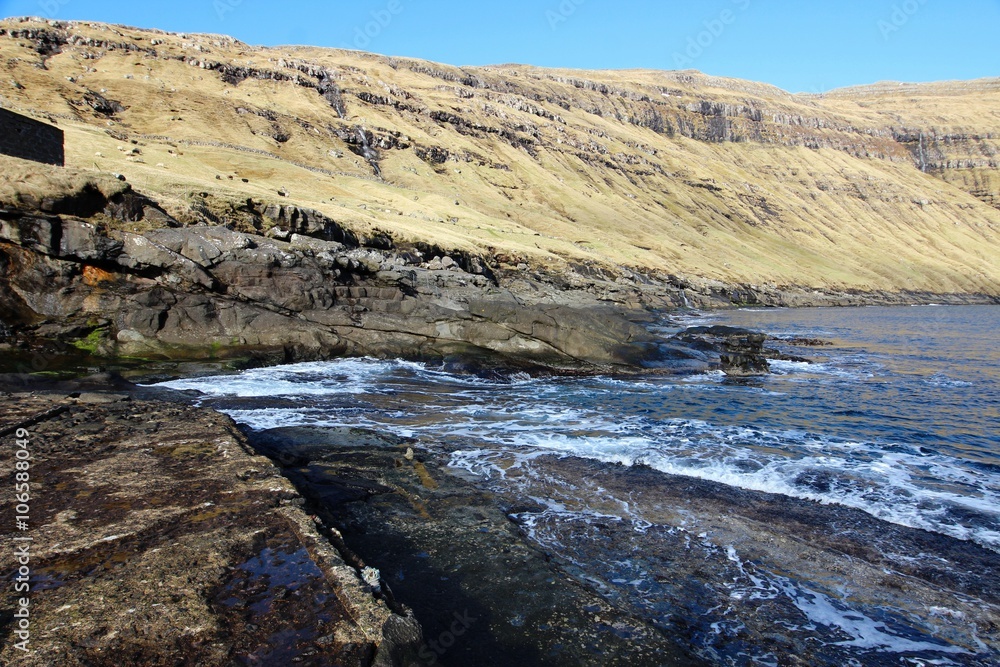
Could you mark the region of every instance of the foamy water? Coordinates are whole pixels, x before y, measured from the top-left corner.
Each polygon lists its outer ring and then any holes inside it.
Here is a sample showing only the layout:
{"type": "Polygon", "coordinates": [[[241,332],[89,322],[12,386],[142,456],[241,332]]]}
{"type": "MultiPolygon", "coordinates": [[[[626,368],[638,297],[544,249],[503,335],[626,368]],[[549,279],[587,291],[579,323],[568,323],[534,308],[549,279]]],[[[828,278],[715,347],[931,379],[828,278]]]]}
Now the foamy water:
{"type": "Polygon", "coordinates": [[[931,368],[923,374],[894,373],[893,359],[854,348],[842,350],[817,349],[827,357],[818,363],[773,361],[774,377],[752,382],[733,382],[717,373],[681,378],[518,379],[502,383],[452,374],[414,362],[356,359],[249,370],[236,375],[180,380],[162,386],[204,392],[202,403],[215,406],[256,430],[297,425],[346,425],[388,429],[401,435],[473,446],[485,452],[497,449],[586,457],[609,463],[647,465],[666,473],[700,478],[738,487],[858,508],[888,522],[930,530],[1000,550],[1000,453],[988,416],[973,415],[964,396],[971,394],[997,408],[994,377],[976,378],[949,362],[946,372],[931,368]],[[256,399],[250,410],[234,399],[256,399]]]}
{"type": "MultiPolygon", "coordinates": [[[[836,343],[830,347],[789,349],[816,362],[773,362],[773,376],[734,381],[717,372],[687,377],[660,376],[532,379],[521,374],[503,382],[453,374],[432,366],[393,360],[356,359],[249,370],[235,375],[179,380],[162,386],[202,392],[198,400],[257,430],[300,425],[357,426],[393,432],[450,452],[451,465],[483,480],[498,480],[530,468],[538,456],[579,457],[608,464],[643,465],[664,473],[863,511],[885,522],[931,531],[1000,552],[1000,358],[993,333],[1000,329],[1000,308],[939,308],[785,311],[749,311],[702,317],[699,323],[734,323],[790,337],[821,337],[836,343]]],[[[744,564],[736,548],[705,545],[740,570],[731,594],[756,599],[779,598],[809,619],[802,627],[829,645],[869,653],[930,655],[922,664],[963,665],[963,650],[921,634],[903,632],[870,609],[856,609],[813,584],[744,564]]],[[[518,518],[532,539],[558,550],[564,547],[558,526],[604,520],[628,522],[636,532],[653,527],[641,513],[625,506],[613,513],[589,505],[589,497],[545,497],[527,482],[528,475],[518,477],[519,491],[542,508],[518,518]]],[[[740,634],[723,614],[705,641],[706,655],[722,664],[775,664],[768,653],[749,651],[747,660],[711,654],[714,639],[740,634]]],[[[641,578],[619,563],[610,581],[641,588],[641,578]]],[[[656,529],[683,531],[683,525],[656,529]]]]}

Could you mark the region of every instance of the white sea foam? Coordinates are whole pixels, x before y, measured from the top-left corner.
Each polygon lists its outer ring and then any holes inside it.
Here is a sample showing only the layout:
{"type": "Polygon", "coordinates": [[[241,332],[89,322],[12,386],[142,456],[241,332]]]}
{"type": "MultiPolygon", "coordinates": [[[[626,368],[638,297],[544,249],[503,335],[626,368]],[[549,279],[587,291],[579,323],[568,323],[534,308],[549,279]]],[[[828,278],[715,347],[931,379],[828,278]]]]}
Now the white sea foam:
{"type": "Polygon", "coordinates": [[[932,386],[949,388],[964,387],[968,387],[973,386],[973,383],[968,381],[951,378],[943,374],[936,374],[925,379],[926,383],[932,386]]]}
{"type": "MultiPolygon", "coordinates": [[[[930,653],[952,655],[966,655],[970,652],[958,646],[941,642],[917,641],[900,635],[884,622],[875,619],[849,602],[809,588],[786,577],[744,563],[734,546],[730,545],[725,549],[728,560],[734,563],[740,574],[735,581],[727,585],[735,599],[770,600],[783,596],[790,600],[805,616],[808,624],[824,627],[843,638],[828,644],[834,646],[860,649],[868,652],[893,653],[930,653]]],[[[964,619],[960,612],[932,607],[931,616],[951,616],[960,620],[964,619]]],[[[933,664],[948,665],[957,664],[945,656],[936,660],[933,664]]]]}
{"type": "MultiPolygon", "coordinates": [[[[645,464],[665,473],[692,477],[753,490],[857,508],[889,522],[931,530],[1000,550],[1000,473],[969,466],[944,454],[928,453],[907,445],[838,439],[816,432],[721,425],[698,419],[666,418],[594,408],[604,402],[611,406],[621,393],[648,403],[679,400],[676,389],[740,393],[755,392],[776,395],[765,388],[727,384],[722,373],[671,380],[646,381],[636,386],[627,380],[606,378],[554,379],[517,378],[513,384],[457,375],[422,364],[366,358],[248,370],[240,374],[173,381],[162,386],[200,391],[208,404],[216,404],[238,421],[258,430],[287,426],[363,426],[436,442],[473,443],[484,450],[578,456],[615,464],[645,464]],[[237,396],[258,400],[260,407],[238,407],[237,396]]],[[[856,379],[866,367],[778,361],[773,366],[777,372],[806,379],[842,374],[856,379]]]]}
{"type": "Polygon", "coordinates": [[[473,375],[458,375],[425,364],[400,360],[384,360],[369,358],[356,358],[331,361],[311,362],[272,367],[249,369],[236,374],[188,378],[161,383],[157,386],[179,390],[194,390],[210,396],[255,397],[274,397],[319,396],[341,394],[354,394],[377,390],[395,375],[406,375],[432,383],[445,383],[473,388],[500,387],[531,385],[540,381],[524,373],[514,373],[500,381],[484,379],[473,375]]]}
{"type": "MultiPolygon", "coordinates": [[[[718,427],[703,421],[678,419],[643,429],[630,422],[582,421],[603,435],[552,429],[553,424],[494,424],[498,431],[485,431],[482,421],[456,427],[458,434],[513,451],[583,457],[611,464],[643,464],[668,474],[691,477],[751,490],[855,508],[894,524],[930,530],[1000,550],[1000,534],[985,521],[1000,523],[1000,476],[967,468],[946,456],[890,451],[871,443],[840,441],[794,430],[775,432],[745,427],[718,427]],[[977,488],[976,494],[925,486],[917,478],[932,467],[937,478],[959,488],[977,488]],[[966,526],[953,518],[969,511],[984,518],[983,524],[966,526]]],[[[466,453],[464,462],[453,460],[452,465],[470,470],[471,457],[466,453]]],[[[576,414],[565,414],[566,424],[580,419],[576,414]]]]}
{"type": "Polygon", "coordinates": [[[388,371],[401,362],[387,362],[370,359],[357,359],[334,362],[311,362],[285,366],[251,369],[232,375],[213,376],[182,379],[161,383],[157,386],[179,390],[195,390],[209,396],[252,397],[294,397],[360,393],[366,391],[377,376],[388,371]]]}
{"type": "Polygon", "coordinates": [[[951,654],[969,654],[966,650],[954,645],[911,640],[893,633],[885,623],[878,621],[840,601],[808,588],[798,586],[785,577],[774,577],[773,581],[794,604],[813,623],[833,629],[850,637],[832,645],[896,653],[927,652],[951,654]]]}
{"type": "Polygon", "coordinates": [[[834,362],[815,363],[781,360],[773,360],[769,362],[773,374],[778,375],[803,376],[802,381],[811,381],[810,376],[826,376],[851,380],[869,379],[875,377],[879,369],[877,365],[867,360],[857,360],[852,364],[845,364],[843,358],[834,362]]]}
{"type": "Polygon", "coordinates": [[[710,382],[723,382],[727,377],[724,371],[720,370],[711,370],[703,373],[689,376],[682,378],[681,382],[692,384],[710,382]]]}
{"type": "Polygon", "coordinates": [[[773,360],[769,362],[772,372],[780,374],[784,374],[796,372],[811,371],[815,371],[822,365],[806,362],[779,360],[773,360]]]}

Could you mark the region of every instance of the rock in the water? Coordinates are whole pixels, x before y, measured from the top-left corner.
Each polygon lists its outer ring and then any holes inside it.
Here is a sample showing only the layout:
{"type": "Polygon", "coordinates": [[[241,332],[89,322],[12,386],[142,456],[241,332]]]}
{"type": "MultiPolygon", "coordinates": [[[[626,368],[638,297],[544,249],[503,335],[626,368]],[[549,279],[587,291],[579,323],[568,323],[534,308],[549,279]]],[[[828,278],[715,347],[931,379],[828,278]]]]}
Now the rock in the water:
{"type": "Polygon", "coordinates": [[[768,335],[739,328],[718,325],[709,327],[702,326],[689,328],[674,337],[697,349],[714,352],[719,355],[719,366],[727,375],[736,377],[765,375],[771,372],[764,345],[768,335]]]}

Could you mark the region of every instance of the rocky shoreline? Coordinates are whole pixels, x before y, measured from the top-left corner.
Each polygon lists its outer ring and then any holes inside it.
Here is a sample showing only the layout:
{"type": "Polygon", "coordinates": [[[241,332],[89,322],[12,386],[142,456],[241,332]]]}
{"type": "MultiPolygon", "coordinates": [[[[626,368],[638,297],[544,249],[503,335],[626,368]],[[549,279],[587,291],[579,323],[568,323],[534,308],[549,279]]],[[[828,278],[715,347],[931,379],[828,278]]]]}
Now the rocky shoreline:
{"type": "MultiPolygon", "coordinates": [[[[201,374],[223,368],[358,356],[434,361],[467,372],[607,373],[724,371],[732,377],[768,373],[768,359],[783,358],[760,333],[722,327],[694,327],[668,337],[656,332],[662,314],[682,308],[996,302],[989,296],[824,292],[792,287],[734,286],[596,265],[569,264],[558,269],[532,267],[514,257],[399,242],[383,232],[361,236],[312,210],[247,202],[243,224],[183,226],[155,203],[115,180],[68,195],[0,207],[0,376],[0,432],[7,441],[23,428],[32,438],[32,653],[24,657],[9,640],[0,661],[28,665],[290,664],[325,665],[507,664],[512,655],[521,664],[698,664],[678,635],[632,617],[574,578],[564,564],[530,543],[510,517],[517,509],[452,471],[433,453],[415,450],[410,442],[353,428],[243,434],[223,415],[182,405],[185,398],[139,389],[117,374],[132,367],[133,377],[201,374]],[[88,380],[58,381],[91,370],[112,371],[88,380]]],[[[17,639],[13,610],[2,617],[2,635],[17,639]]],[[[13,486],[3,489],[3,505],[13,514],[13,486]]],[[[5,592],[4,609],[18,608],[12,588],[5,592]]],[[[3,465],[15,465],[13,447],[3,447],[3,465]]]]}
{"type": "MultiPolygon", "coordinates": [[[[526,469],[511,467],[508,486],[448,467],[450,449],[357,427],[295,427],[242,432],[226,415],[186,405],[191,397],[168,390],[134,387],[102,375],[77,381],[40,383],[0,395],[1,466],[15,466],[15,438],[28,439],[31,456],[30,528],[22,533],[3,531],[4,562],[15,563],[16,537],[31,536],[30,654],[17,650],[18,597],[12,586],[4,589],[0,661],[13,665],[202,665],[265,664],[414,666],[419,665],[705,665],[691,649],[703,631],[680,612],[668,618],[640,613],[573,566],[573,559],[532,540],[525,519],[540,508],[517,490],[521,475],[554,487],[546,492],[558,499],[565,480],[653,507],[667,515],[684,514],[687,531],[639,535],[627,520],[596,522],[592,543],[573,545],[573,525],[566,525],[565,548],[599,551],[614,544],[645,543],[636,553],[664,568],[659,581],[679,610],[708,605],[710,595],[727,596],[704,581],[727,581],[772,560],[793,569],[809,562],[873,584],[872,599],[904,590],[931,610],[947,608],[976,621],[982,641],[993,642],[996,635],[995,594],[984,585],[997,565],[995,555],[970,543],[879,522],[863,513],[659,473],[643,466],[606,466],[573,457],[539,457],[526,469]],[[725,537],[748,559],[745,565],[683,544],[702,529],[725,537]],[[887,554],[947,553],[947,559],[889,563],[887,554]],[[881,535],[878,545],[863,542],[871,534],[881,535]]],[[[808,661],[808,649],[791,645],[750,612],[746,639],[808,661]]],[[[15,512],[14,487],[6,485],[0,497],[8,516],[15,512]]]]}
{"type": "Polygon", "coordinates": [[[790,285],[737,285],[622,266],[565,261],[540,266],[523,257],[488,248],[478,252],[398,239],[384,230],[356,231],[311,208],[248,199],[240,206],[219,207],[206,192],[179,220],[122,178],[93,173],[37,174],[26,171],[0,201],[0,345],[4,351],[71,346],[96,358],[154,360],[250,359],[257,363],[277,363],[362,355],[424,359],[469,358],[566,370],[603,371],[633,367],[656,355],[645,327],[654,313],[684,307],[706,309],[739,306],[836,306],[935,303],[997,303],[991,295],[869,292],[826,290],[790,285]]]}
{"type": "MultiPolygon", "coordinates": [[[[20,440],[30,444],[30,606],[7,587],[2,596],[0,663],[24,665],[631,665],[698,665],[687,619],[646,617],[608,599],[558,554],[531,541],[516,517],[532,513],[526,497],[451,469],[444,448],[354,428],[293,428],[243,433],[228,416],[188,406],[190,396],[139,388],[131,382],[343,357],[403,358],[479,375],[685,373],[720,370],[735,378],[766,374],[772,359],[807,361],[770,348],[763,333],[724,327],[684,327],[667,315],[684,309],[997,303],[995,133],[985,120],[996,81],[919,86],[925,109],[877,87],[814,98],[692,73],[573,73],[524,67],[464,68],[358,53],[253,47],[230,38],[24,18],[2,22],[6,108],[46,127],[59,157],[46,165],[0,155],[0,466],[14,470],[20,440]],[[17,642],[23,608],[30,607],[31,653],[23,656],[17,642]]],[[[888,576],[881,551],[946,553],[967,572],[993,573],[996,559],[908,531],[894,531],[877,546],[823,528],[839,521],[868,527],[865,516],[654,473],[640,466],[603,469],[580,459],[541,457],[536,466],[548,478],[644,500],[667,519],[682,505],[704,526],[728,536],[754,559],[793,569],[812,559],[880,591],[908,588],[930,610],[952,604],[996,642],[998,617],[968,601],[998,602],[994,593],[934,562],[888,576]]],[[[743,562],[681,556],[686,533],[641,533],[613,520],[579,541],[598,551],[606,539],[664,559],[659,585],[682,607],[718,599],[702,584],[747,576],[743,562]]],[[[807,665],[809,647],[789,646],[756,617],[744,627],[754,641],[807,665]]],[[[10,483],[0,493],[8,521],[23,501],[10,483]]],[[[17,562],[18,534],[6,526],[3,562],[17,562]]]]}
{"type": "Polygon", "coordinates": [[[836,293],[790,287],[782,289],[687,280],[609,267],[570,265],[557,271],[537,270],[510,257],[478,255],[421,244],[398,244],[386,233],[361,237],[317,212],[286,206],[247,206],[249,232],[211,225],[181,226],[154,203],[128,188],[103,185],[59,199],[28,202],[37,208],[0,208],[0,347],[10,359],[31,359],[34,372],[54,369],[36,365],[71,353],[94,360],[175,361],[238,360],[252,364],[272,364],[350,356],[394,357],[573,372],[623,371],[661,361],[664,352],[646,328],[658,312],[685,307],[864,305],[923,303],[995,303],[989,296],[904,293],[836,293]],[[154,226],[141,232],[117,229],[115,223],[154,226]]]}
{"type": "MultiPolygon", "coordinates": [[[[0,662],[11,665],[116,665],[345,664],[382,666],[412,664],[421,647],[419,624],[398,604],[391,608],[333,546],[303,507],[303,499],[270,460],[255,453],[228,417],[170,402],[144,400],[123,393],[76,391],[0,394],[0,433],[5,471],[14,469],[15,437],[27,441],[30,454],[30,510],[27,531],[16,533],[11,519],[2,537],[6,579],[14,580],[8,566],[21,560],[30,571],[31,592],[16,593],[13,586],[4,586],[0,662]],[[15,617],[15,610],[28,608],[29,616],[15,617]],[[28,555],[15,551],[29,544],[28,555]]],[[[11,483],[2,489],[2,506],[10,519],[18,502],[11,483]]]]}
{"type": "Polygon", "coordinates": [[[426,642],[422,664],[467,665],[699,665],[675,636],[646,625],[574,578],[564,566],[531,542],[509,516],[514,510],[505,502],[446,468],[447,459],[405,439],[355,428],[320,428],[298,427],[248,434],[255,447],[281,464],[288,477],[327,523],[338,526],[350,548],[381,569],[384,586],[413,609],[423,628],[426,642]]]}

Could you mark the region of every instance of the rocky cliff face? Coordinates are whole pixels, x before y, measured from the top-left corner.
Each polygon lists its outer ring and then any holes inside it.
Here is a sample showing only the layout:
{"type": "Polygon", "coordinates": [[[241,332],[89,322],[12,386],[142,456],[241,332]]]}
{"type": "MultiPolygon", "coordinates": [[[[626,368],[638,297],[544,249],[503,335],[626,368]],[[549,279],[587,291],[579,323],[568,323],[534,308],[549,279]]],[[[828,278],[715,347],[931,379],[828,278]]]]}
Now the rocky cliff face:
{"type": "MultiPolygon", "coordinates": [[[[647,354],[650,338],[642,327],[630,321],[625,309],[602,304],[593,285],[568,299],[552,298],[559,288],[528,280],[528,287],[501,289],[487,259],[423,246],[400,249],[384,238],[365,239],[368,247],[317,212],[286,207],[267,207],[261,215],[276,218],[270,237],[242,233],[218,226],[171,227],[138,233],[107,230],[79,218],[0,209],[0,276],[6,287],[0,298],[0,318],[13,325],[5,336],[24,345],[40,337],[58,339],[98,356],[155,359],[196,359],[247,356],[272,363],[365,354],[417,358],[472,358],[564,368],[630,366],[647,354]]],[[[618,301],[648,299],[670,306],[679,293],[662,288],[623,292],[618,301]]],[[[605,298],[615,284],[606,283],[605,298]]]]}

